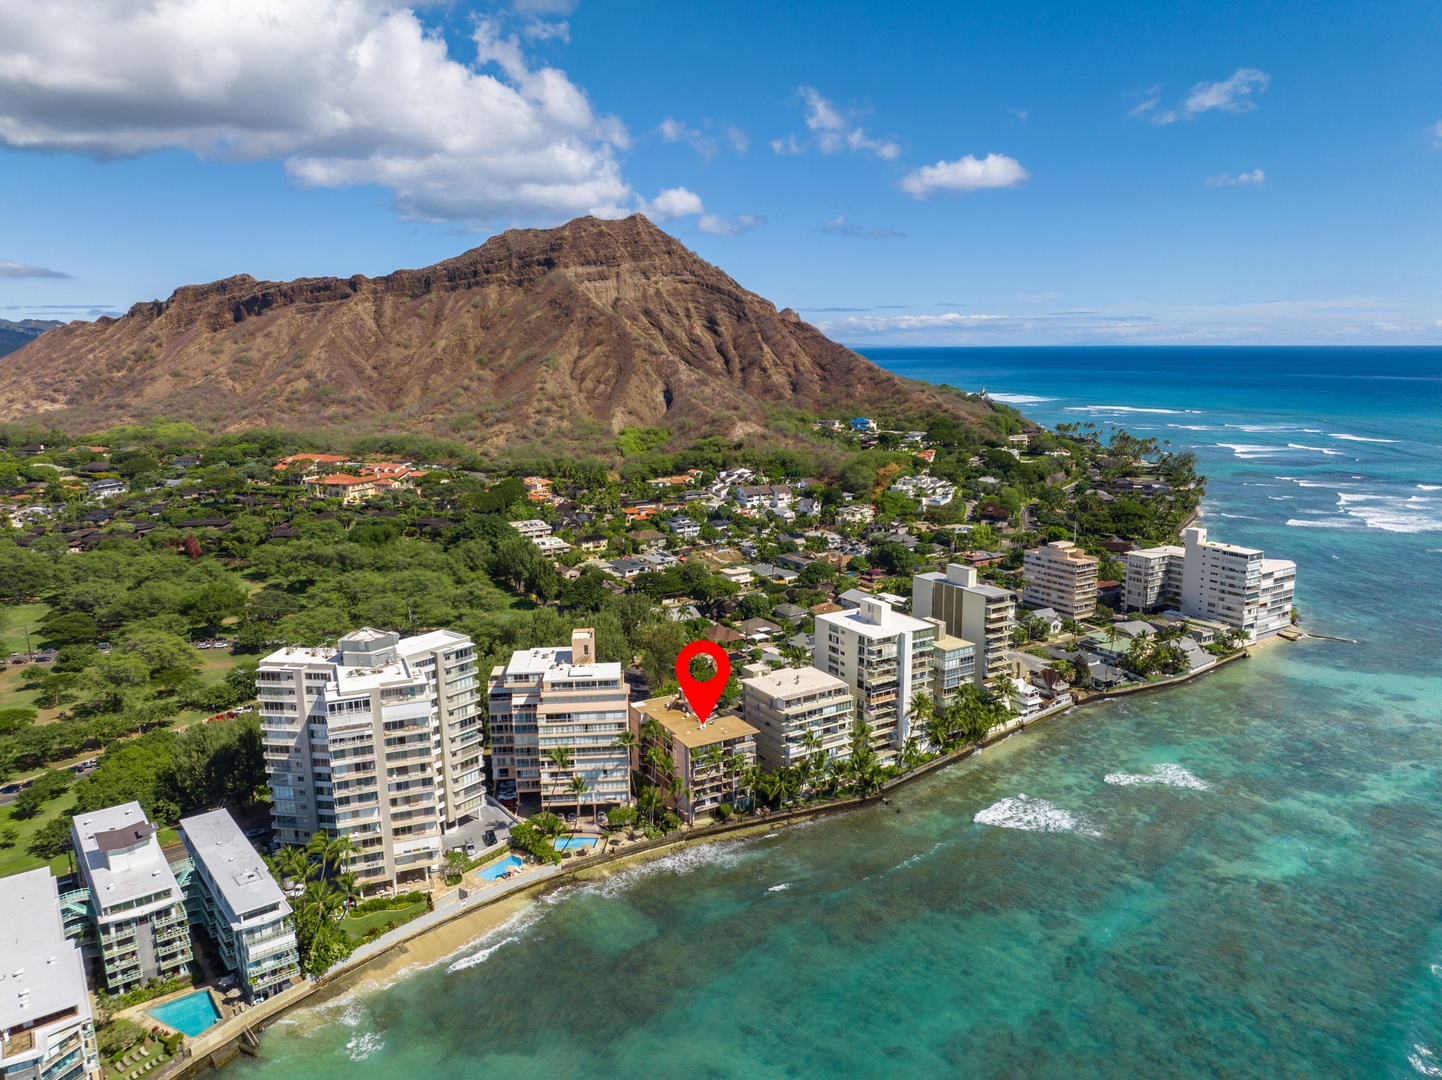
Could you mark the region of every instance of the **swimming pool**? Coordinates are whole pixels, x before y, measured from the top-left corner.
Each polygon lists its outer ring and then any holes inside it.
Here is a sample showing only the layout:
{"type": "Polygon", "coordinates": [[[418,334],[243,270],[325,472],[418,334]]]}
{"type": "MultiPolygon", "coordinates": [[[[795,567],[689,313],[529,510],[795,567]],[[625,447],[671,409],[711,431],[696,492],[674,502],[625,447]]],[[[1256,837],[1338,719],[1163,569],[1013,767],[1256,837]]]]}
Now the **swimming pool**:
{"type": "Polygon", "coordinates": [[[502,877],[507,871],[524,865],[524,860],[515,855],[510,855],[479,872],[478,876],[482,879],[489,881],[495,881],[502,877]]]}
{"type": "Polygon", "coordinates": [[[568,837],[553,840],[553,846],[559,851],[593,848],[598,842],[597,838],[579,837],[568,837]]]}
{"type": "Polygon", "coordinates": [[[201,990],[147,1010],[148,1014],[165,1025],[181,1032],[188,1037],[196,1037],[220,1020],[220,1016],[208,991],[201,990]]]}

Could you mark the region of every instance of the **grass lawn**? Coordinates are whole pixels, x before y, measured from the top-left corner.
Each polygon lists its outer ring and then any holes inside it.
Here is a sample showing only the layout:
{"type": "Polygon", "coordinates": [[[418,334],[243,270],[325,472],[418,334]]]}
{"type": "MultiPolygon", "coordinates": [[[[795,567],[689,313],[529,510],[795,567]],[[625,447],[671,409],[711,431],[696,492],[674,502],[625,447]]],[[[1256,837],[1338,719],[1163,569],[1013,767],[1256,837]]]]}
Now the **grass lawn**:
{"type": "MultiPolygon", "coordinates": [[[[65,809],[71,805],[72,800],[67,792],[61,795],[45,804],[44,810],[39,816],[26,820],[12,820],[13,804],[0,807],[0,831],[12,826],[19,830],[19,839],[14,846],[0,849],[0,877],[35,868],[46,864],[27,853],[26,848],[34,834],[52,819],[62,816],[65,809]]],[[[48,864],[55,875],[67,874],[71,871],[69,855],[61,855],[48,864]]]]}
{"type": "Polygon", "coordinates": [[[26,644],[25,632],[28,628],[32,647],[40,648],[39,623],[49,611],[49,606],[42,603],[0,606],[0,659],[8,659],[11,652],[24,652],[26,644]]]}
{"type": "Polygon", "coordinates": [[[367,932],[376,927],[382,927],[391,921],[406,922],[425,912],[428,905],[423,901],[400,908],[374,912],[355,918],[348,916],[340,921],[342,928],[351,942],[359,942],[367,932]]]}

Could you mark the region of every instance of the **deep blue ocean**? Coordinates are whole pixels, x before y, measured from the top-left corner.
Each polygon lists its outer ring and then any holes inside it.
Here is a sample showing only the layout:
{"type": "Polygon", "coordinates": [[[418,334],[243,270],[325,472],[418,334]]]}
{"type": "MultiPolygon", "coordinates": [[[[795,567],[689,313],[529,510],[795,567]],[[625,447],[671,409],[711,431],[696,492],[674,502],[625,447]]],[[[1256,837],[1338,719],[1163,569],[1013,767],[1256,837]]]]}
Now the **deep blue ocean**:
{"type": "Polygon", "coordinates": [[[907,789],[897,802],[759,839],[710,845],[556,896],[438,964],[289,1018],[263,1036],[260,1059],[231,1068],[273,1077],[1215,1077],[1442,1077],[1442,371],[1442,349],[1041,349],[867,350],[896,373],[990,393],[1043,423],[1089,422],[1195,449],[1209,481],[1203,520],[1215,536],[1298,561],[1298,602],[1305,629],[1355,642],[1280,643],[1181,689],[1072,712],[907,789]]]}

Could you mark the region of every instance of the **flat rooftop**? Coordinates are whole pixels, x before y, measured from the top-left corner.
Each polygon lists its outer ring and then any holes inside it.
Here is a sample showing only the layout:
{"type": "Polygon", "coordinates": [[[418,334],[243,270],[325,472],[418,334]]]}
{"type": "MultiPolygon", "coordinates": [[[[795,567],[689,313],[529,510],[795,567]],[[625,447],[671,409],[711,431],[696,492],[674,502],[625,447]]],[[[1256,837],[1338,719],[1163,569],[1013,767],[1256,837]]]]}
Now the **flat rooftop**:
{"type": "MultiPolygon", "coordinates": [[[[139,803],[131,802],[74,817],[72,826],[77,839],[77,862],[90,888],[97,915],[105,908],[169,890],[173,893],[169,903],[180,898],[177,882],[139,803]],[[106,834],[128,833],[136,839],[135,849],[127,852],[119,849],[106,834]]],[[[136,908],[123,914],[132,918],[146,909],[136,908]]]]}
{"type": "Polygon", "coordinates": [[[539,675],[550,680],[606,679],[619,681],[622,675],[620,663],[616,662],[585,665],[575,665],[571,664],[572,649],[567,646],[519,650],[513,653],[510,661],[503,669],[507,677],[522,675],[539,675]]]}
{"type": "Polygon", "coordinates": [[[291,911],[281,890],[260,856],[226,810],[218,810],[180,819],[188,851],[197,862],[202,863],[234,922],[242,921],[249,913],[277,904],[282,907],[269,918],[279,918],[291,911]]]}
{"type": "Polygon", "coordinates": [[[691,750],[743,737],[755,737],[758,730],[734,714],[714,714],[703,728],[698,722],[680,696],[655,698],[631,703],[631,708],[644,716],[653,718],[678,741],[691,750]]]}
{"type": "Polygon", "coordinates": [[[78,948],[64,937],[56,882],[46,867],[0,878],[0,911],[4,912],[6,929],[0,932],[0,955],[5,959],[0,968],[0,1029],[13,1029],[73,1006],[82,1017],[90,1014],[83,964],[78,948]]]}
{"type": "Polygon", "coordinates": [[[786,698],[838,689],[850,690],[848,684],[839,678],[811,666],[799,668],[784,668],[762,675],[741,680],[743,687],[753,689],[772,698],[786,698]]]}

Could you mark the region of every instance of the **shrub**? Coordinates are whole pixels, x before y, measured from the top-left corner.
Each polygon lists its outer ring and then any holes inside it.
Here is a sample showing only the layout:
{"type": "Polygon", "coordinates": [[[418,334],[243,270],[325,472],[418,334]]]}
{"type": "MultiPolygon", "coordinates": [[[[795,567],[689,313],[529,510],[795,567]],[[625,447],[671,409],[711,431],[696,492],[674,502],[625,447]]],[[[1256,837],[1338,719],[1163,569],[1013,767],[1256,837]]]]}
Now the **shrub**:
{"type": "Polygon", "coordinates": [[[733,808],[731,804],[723,802],[716,807],[714,812],[714,816],[717,821],[723,823],[729,820],[733,815],[733,808]]]}

